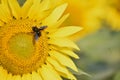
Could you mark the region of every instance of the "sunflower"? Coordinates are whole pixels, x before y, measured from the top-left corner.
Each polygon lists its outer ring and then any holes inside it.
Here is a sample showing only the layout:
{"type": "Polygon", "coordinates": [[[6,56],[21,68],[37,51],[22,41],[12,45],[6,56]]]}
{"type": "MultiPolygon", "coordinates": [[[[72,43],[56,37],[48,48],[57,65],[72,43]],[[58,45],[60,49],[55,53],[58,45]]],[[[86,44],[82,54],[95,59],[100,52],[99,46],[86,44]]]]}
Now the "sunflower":
{"type": "Polygon", "coordinates": [[[79,50],[79,47],[68,37],[70,36],[77,32],[81,30],[83,28],[76,26],[66,26],[60,27],[60,26],[65,20],[69,15],[69,13],[64,15],[62,15],[67,7],[67,3],[60,3],[56,5],[51,4],[50,0],[26,0],[23,4],[19,5],[18,0],[1,0],[0,7],[0,79],[5,80],[62,80],[62,76],[68,79],[76,80],[75,76],[66,68],[70,68],[76,71],[77,71],[77,68],[74,63],[71,59],[71,57],[78,59],[79,58],[73,51],[73,49],[79,50]]]}
{"type": "Polygon", "coordinates": [[[69,12],[71,14],[68,18],[64,23],[64,25],[76,25],[84,27],[83,30],[77,33],[75,34],[77,35],[75,35],[70,38],[74,40],[79,39],[85,37],[85,36],[90,34],[100,29],[101,27],[101,20],[103,19],[104,11],[103,7],[104,3],[104,0],[64,0],[62,1],[68,2],[69,5],[68,6],[65,12],[67,13],[69,12]]]}
{"type": "Polygon", "coordinates": [[[108,24],[109,25],[110,25],[113,30],[115,30],[120,31],[120,22],[119,24],[120,20],[120,4],[119,6],[120,0],[109,0],[111,1],[106,1],[106,17],[105,18],[108,24]]]}

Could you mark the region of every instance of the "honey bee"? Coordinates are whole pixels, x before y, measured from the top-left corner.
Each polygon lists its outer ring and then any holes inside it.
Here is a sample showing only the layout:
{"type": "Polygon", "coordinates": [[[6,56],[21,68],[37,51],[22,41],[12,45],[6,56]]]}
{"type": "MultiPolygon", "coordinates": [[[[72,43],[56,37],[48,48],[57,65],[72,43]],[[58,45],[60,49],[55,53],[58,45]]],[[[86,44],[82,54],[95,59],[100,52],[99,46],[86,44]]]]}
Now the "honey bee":
{"type": "Polygon", "coordinates": [[[32,29],[35,33],[36,36],[40,37],[41,35],[41,31],[47,28],[47,26],[41,26],[38,28],[37,26],[33,26],[32,29]]]}

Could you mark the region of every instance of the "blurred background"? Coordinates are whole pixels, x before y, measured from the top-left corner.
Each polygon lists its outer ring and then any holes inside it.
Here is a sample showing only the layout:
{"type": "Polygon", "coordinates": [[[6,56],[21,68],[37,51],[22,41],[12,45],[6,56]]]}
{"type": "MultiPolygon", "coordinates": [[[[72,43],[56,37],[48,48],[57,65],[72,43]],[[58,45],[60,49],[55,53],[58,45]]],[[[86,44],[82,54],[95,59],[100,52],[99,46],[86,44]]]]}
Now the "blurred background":
{"type": "Polygon", "coordinates": [[[78,74],[74,74],[77,76],[78,80],[120,80],[120,32],[113,31],[108,28],[106,28],[106,25],[102,25],[105,26],[96,32],[92,34],[88,35],[85,37],[77,41],[77,43],[79,46],[81,50],[82,51],[78,52],[76,50],[76,53],[80,56],[80,60],[74,60],[76,64],[79,68],[80,69],[84,71],[88,74],[90,75],[78,74]]]}
{"type": "Polygon", "coordinates": [[[64,0],[69,3],[68,8],[65,13],[70,12],[71,15],[70,16],[65,23],[65,25],[73,25],[82,26],[83,28],[84,29],[80,32],[75,35],[77,36],[72,37],[72,39],[75,38],[77,43],[81,50],[79,51],[75,51],[80,57],[80,59],[79,60],[73,59],[79,69],[79,73],[74,72],[72,71],[76,76],[78,80],[120,80],[120,0],[64,0]]]}
{"type": "MultiPolygon", "coordinates": [[[[69,13],[71,13],[70,14],[69,18],[65,21],[63,25],[71,25],[82,26],[83,28],[83,30],[78,33],[73,36],[75,37],[70,37],[70,38],[75,40],[78,46],[80,47],[81,51],[75,51],[80,57],[80,59],[76,60],[77,59],[73,59],[79,70],[79,72],[77,73],[73,71],[72,71],[75,76],[76,76],[78,80],[120,80],[120,0],[50,0],[52,5],[53,5],[53,2],[55,5],[59,4],[58,5],[62,2],[66,2],[68,3],[68,7],[64,14],[69,13]]],[[[21,5],[26,1],[24,0],[17,0],[20,2],[20,6],[21,5]]]]}

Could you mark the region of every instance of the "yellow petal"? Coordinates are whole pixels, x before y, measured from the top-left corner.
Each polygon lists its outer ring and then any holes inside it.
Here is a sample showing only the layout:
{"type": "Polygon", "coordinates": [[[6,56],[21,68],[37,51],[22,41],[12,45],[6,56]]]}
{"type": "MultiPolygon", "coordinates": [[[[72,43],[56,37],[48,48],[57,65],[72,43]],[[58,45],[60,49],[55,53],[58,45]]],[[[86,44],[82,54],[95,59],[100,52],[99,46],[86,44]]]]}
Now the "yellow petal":
{"type": "Polygon", "coordinates": [[[1,0],[1,2],[3,6],[4,11],[6,16],[9,17],[11,16],[11,12],[9,8],[8,1],[9,0],[1,0]]]}
{"type": "MultiPolygon", "coordinates": [[[[80,50],[78,46],[71,40],[66,38],[54,38],[56,39],[51,38],[49,41],[50,44],[56,45],[60,47],[66,47],[75,49],[80,50]]],[[[63,35],[64,35],[64,34],[63,33],[63,35]]]]}
{"type": "MultiPolygon", "coordinates": [[[[80,57],[71,50],[66,48],[59,49],[55,48],[55,50],[56,50],[63,53],[64,54],[68,55],[77,59],[80,59],[78,58],[80,57]]],[[[53,48],[54,48],[54,47],[53,46],[53,48]]]]}
{"type": "Polygon", "coordinates": [[[53,65],[56,70],[62,73],[67,76],[68,71],[65,66],[59,64],[57,61],[50,57],[48,57],[47,60],[51,65],[53,65]]]}
{"type": "Polygon", "coordinates": [[[47,65],[48,68],[53,71],[56,75],[57,78],[58,76],[58,80],[62,80],[62,79],[58,73],[55,69],[50,63],[46,61],[47,65]]]}
{"type": "Polygon", "coordinates": [[[40,1],[42,0],[35,0],[33,3],[33,4],[28,12],[27,16],[31,19],[36,19],[34,18],[39,10],[40,1]]]}
{"type": "Polygon", "coordinates": [[[6,80],[6,79],[8,75],[7,71],[2,68],[4,67],[0,67],[0,79],[5,80],[6,80]]]}
{"type": "Polygon", "coordinates": [[[72,80],[72,79],[75,80],[77,79],[70,73],[66,67],[59,64],[59,62],[58,62],[52,58],[48,57],[47,60],[59,73],[60,75],[64,77],[72,80]]]}
{"type": "Polygon", "coordinates": [[[51,35],[51,36],[56,37],[64,37],[69,36],[81,30],[83,28],[76,26],[69,26],[67,27],[63,27],[59,29],[55,32],[52,34],[51,35]]]}
{"type": "Polygon", "coordinates": [[[60,76],[54,71],[56,70],[50,69],[52,68],[48,66],[48,62],[47,65],[43,65],[41,69],[39,71],[41,75],[43,78],[43,80],[62,80],[60,76]]]}
{"type": "Polygon", "coordinates": [[[33,2],[35,3],[39,3],[40,4],[42,0],[35,0],[33,2]]]}
{"type": "Polygon", "coordinates": [[[22,13],[22,17],[26,18],[27,16],[28,11],[31,7],[33,3],[33,0],[26,0],[26,1],[22,7],[21,11],[22,13]]]}
{"type": "Polygon", "coordinates": [[[69,17],[69,13],[65,15],[61,18],[53,25],[48,27],[46,30],[47,31],[51,33],[56,31],[58,27],[60,27],[61,24],[69,17]]]}
{"type": "Polygon", "coordinates": [[[0,4],[0,20],[2,20],[4,22],[8,22],[9,21],[8,17],[9,18],[6,14],[6,12],[4,8],[6,6],[4,6],[0,4]]]}
{"type": "MultiPolygon", "coordinates": [[[[52,10],[48,10],[50,7],[50,0],[45,0],[41,2],[39,6],[39,10],[38,10],[36,15],[33,17],[38,21],[40,21],[47,16],[48,16],[51,11],[52,10]]],[[[45,25],[46,25],[46,24],[45,23],[45,25]]]]}
{"type": "Polygon", "coordinates": [[[19,18],[21,17],[21,9],[17,0],[11,0],[13,1],[9,0],[8,1],[9,5],[13,16],[18,19],[19,18]]]}
{"type": "Polygon", "coordinates": [[[60,17],[60,21],[59,19],[54,25],[48,27],[47,29],[49,32],[53,31],[53,28],[57,28],[60,27],[61,24],[69,17],[69,13],[65,15],[61,18],[60,17]]]}
{"type": "Polygon", "coordinates": [[[43,18],[48,15],[49,11],[43,11],[49,9],[50,5],[49,7],[49,0],[43,0],[45,1],[38,0],[34,0],[33,4],[29,11],[28,12],[27,16],[30,18],[30,19],[39,21],[43,18]],[[45,2],[46,2],[46,3],[45,4],[45,2]]]}
{"type": "Polygon", "coordinates": [[[36,72],[33,71],[32,74],[32,80],[43,80],[41,76],[36,72]]]}
{"type": "Polygon", "coordinates": [[[53,27],[57,27],[56,28],[60,26],[69,16],[71,14],[67,13],[69,14],[64,15],[61,19],[57,21],[55,26],[53,27]]]}
{"type": "Polygon", "coordinates": [[[64,1],[62,0],[50,0],[50,2],[52,5],[51,4],[52,8],[53,8],[60,5],[64,3],[64,1]],[[53,4],[54,4],[54,5],[53,6],[53,4]]]}
{"type": "Polygon", "coordinates": [[[60,75],[71,80],[77,80],[75,76],[70,72],[68,70],[67,76],[62,73],[59,73],[60,75]]]}
{"type": "Polygon", "coordinates": [[[3,4],[7,4],[7,0],[1,0],[2,5],[3,4]]]}
{"type": "Polygon", "coordinates": [[[74,52],[68,49],[62,49],[61,52],[63,52],[63,53],[68,55],[77,59],[79,59],[79,56],[74,53],[74,52]]]}
{"type": "Polygon", "coordinates": [[[68,67],[76,71],[78,71],[77,68],[74,63],[69,57],[58,52],[53,50],[54,51],[51,51],[49,52],[52,57],[54,58],[63,65],[68,67]]]}
{"type": "Polygon", "coordinates": [[[8,1],[6,0],[1,0],[0,9],[0,16],[3,16],[1,17],[0,17],[2,21],[3,20],[4,22],[8,22],[11,18],[12,19],[9,7],[8,6],[8,1]]]}
{"type": "Polygon", "coordinates": [[[13,76],[13,79],[10,80],[22,80],[21,76],[20,75],[17,75],[13,76]]]}
{"type": "Polygon", "coordinates": [[[42,1],[40,5],[41,11],[44,11],[49,9],[50,7],[50,0],[46,0],[42,1]]]}
{"type": "Polygon", "coordinates": [[[12,76],[13,77],[11,73],[9,73],[6,79],[7,80],[12,80],[12,76]]]}
{"type": "Polygon", "coordinates": [[[51,14],[44,20],[43,19],[43,24],[47,24],[48,26],[52,25],[57,22],[57,20],[61,17],[67,6],[67,3],[66,3],[62,5],[57,7],[58,8],[55,8],[51,14]]]}
{"type": "Polygon", "coordinates": [[[23,80],[32,80],[31,74],[23,74],[22,79],[23,80]]]}

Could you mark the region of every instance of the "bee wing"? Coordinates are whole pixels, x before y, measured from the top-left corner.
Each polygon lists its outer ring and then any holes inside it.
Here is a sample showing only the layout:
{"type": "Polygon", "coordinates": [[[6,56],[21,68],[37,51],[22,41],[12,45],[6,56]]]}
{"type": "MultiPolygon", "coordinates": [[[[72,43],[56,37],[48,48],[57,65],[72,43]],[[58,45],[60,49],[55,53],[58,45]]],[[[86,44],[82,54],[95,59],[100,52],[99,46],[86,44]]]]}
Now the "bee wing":
{"type": "Polygon", "coordinates": [[[39,30],[43,30],[47,28],[47,26],[42,26],[39,28],[39,30]]]}

